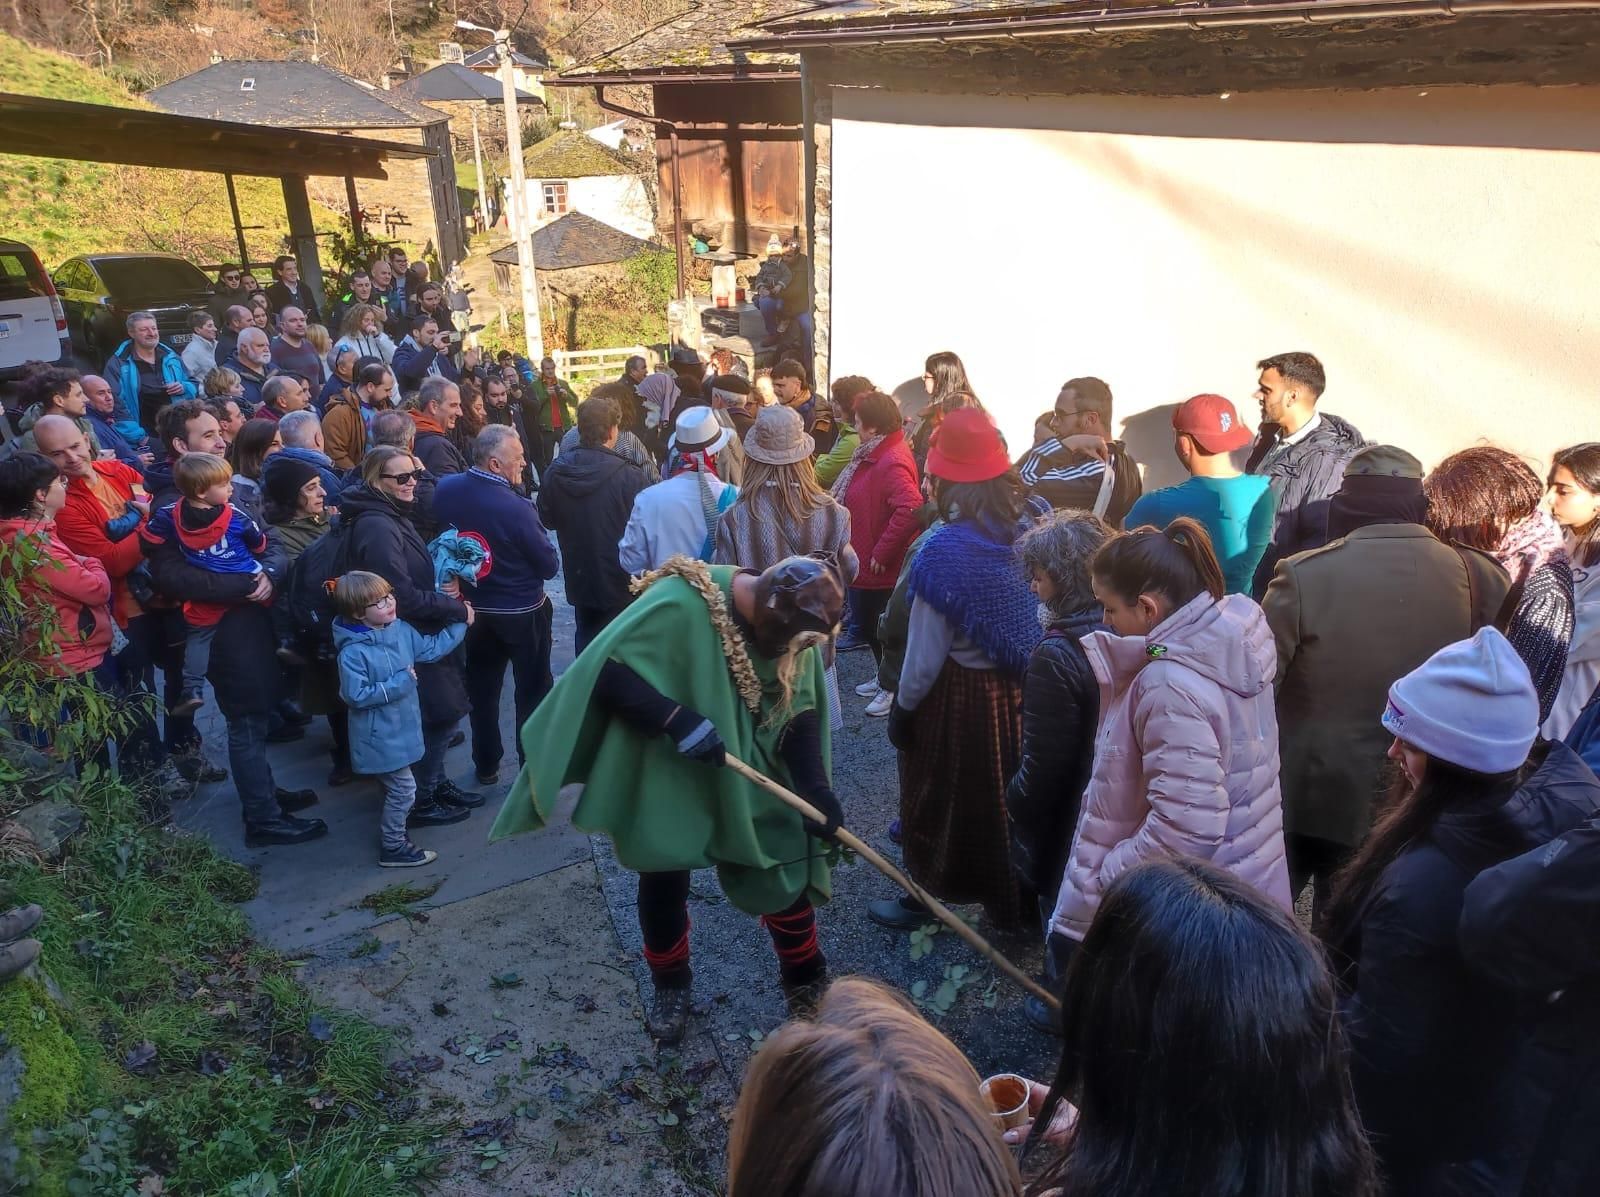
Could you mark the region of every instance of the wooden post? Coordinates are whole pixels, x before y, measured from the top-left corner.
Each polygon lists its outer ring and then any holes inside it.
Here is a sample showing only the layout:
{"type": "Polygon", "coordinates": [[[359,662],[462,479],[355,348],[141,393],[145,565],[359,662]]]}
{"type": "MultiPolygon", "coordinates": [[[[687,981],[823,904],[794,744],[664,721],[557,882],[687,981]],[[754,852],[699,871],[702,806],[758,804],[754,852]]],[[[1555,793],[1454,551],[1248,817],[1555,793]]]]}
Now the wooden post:
{"type": "Polygon", "coordinates": [[[225,172],[224,177],[240,259],[241,270],[250,272],[250,264],[241,215],[238,203],[233,175],[225,172]]]}
{"type": "Polygon", "coordinates": [[[682,183],[680,163],[680,149],[676,125],[669,124],[673,200],[674,244],[676,264],[676,297],[682,301],[686,294],[685,235],[682,202],[682,183]]]}
{"type": "Polygon", "coordinates": [[[355,180],[353,176],[346,176],[344,180],[354,242],[358,243],[364,228],[358,194],[355,180]]]}
{"type": "Polygon", "coordinates": [[[328,310],[315,230],[304,176],[286,175],[280,178],[294,254],[298,261],[302,279],[323,313],[328,310]]]}

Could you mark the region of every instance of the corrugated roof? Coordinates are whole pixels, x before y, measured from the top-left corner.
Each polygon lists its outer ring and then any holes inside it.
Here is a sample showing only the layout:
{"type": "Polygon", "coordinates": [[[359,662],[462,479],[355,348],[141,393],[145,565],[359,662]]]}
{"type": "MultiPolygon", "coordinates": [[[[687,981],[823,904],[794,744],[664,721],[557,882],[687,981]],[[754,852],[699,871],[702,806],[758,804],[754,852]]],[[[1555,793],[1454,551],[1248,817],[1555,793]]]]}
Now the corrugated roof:
{"type": "MultiPolygon", "coordinates": [[[[443,63],[418,75],[396,88],[391,94],[402,94],[424,103],[430,101],[503,103],[503,89],[498,79],[486,76],[455,63],[443,63]]],[[[544,104],[543,99],[517,89],[516,96],[518,103],[544,104]]]]}
{"type": "Polygon", "coordinates": [[[582,81],[593,77],[683,75],[750,71],[757,74],[798,71],[799,55],[778,50],[751,51],[731,48],[729,43],[760,33],[760,24],[816,7],[812,0],[703,0],[694,7],[651,27],[628,42],[562,73],[560,79],[582,81]]]}
{"type": "Polygon", "coordinates": [[[185,115],[288,128],[324,129],[420,127],[448,120],[446,115],[398,92],[372,88],[347,75],[321,64],[295,61],[243,60],[215,63],[145,94],[146,99],[161,109],[185,115]]]}
{"type": "Polygon", "coordinates": [[[524,154],[524,170],[529,179],[562,179],[635,174],[635,161],[579,131],[562,130],[530,147],[524,154]]]}
{"type": "MultiPolygon", "coordinates": [[[[561,270],[623,261],[644,252],[661,251],[663,246],[630,235],[582,212],[571,212],[534,231],[532,239],[535,267],[541,270],[561,270]]],[[[511,243],[491,253],[491,261],[515,267],[517,263],[515,244],[511,243]]]]}

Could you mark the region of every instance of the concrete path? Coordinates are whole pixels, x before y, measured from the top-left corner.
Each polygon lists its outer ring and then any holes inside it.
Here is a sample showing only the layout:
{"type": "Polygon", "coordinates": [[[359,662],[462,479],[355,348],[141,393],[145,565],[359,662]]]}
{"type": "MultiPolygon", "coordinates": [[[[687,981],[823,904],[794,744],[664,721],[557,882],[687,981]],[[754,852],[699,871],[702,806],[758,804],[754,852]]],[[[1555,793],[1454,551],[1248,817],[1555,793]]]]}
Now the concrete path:
{"type": "MultiPolygon", "coordinates": [[[[461,825],[417,831],[416,841],[441,853],[432,867],[386,871],[376,867],[379,788],[367,780],[329,790],[326,728],[319,719],[302,741],[268,749],[280,786],[317,788],[330,835],[308,846],[246,849],[231,783],[209,786],[176,810],[181,826],[210,835],[226,853],[259,868],[262,889],[246,909],[263,940],[307,962],[306,976],[323,997],[393,1027],[428,1099],[459,1103],[464,1131],[442,1145],[452,1153],[443,1194],[719,1192],[728,1115],[749,1055],[786,1016],[770,942],[760,924],[727,904],[711,871],[696,873],[691,901],[696,1003],[689,1036],[678,1052],[657,1052],[642,1026],[642,1000],[650,989],[639,951],[634,875],[619,867],[606,840],[576,831],[562,815],[540,833],[489,845],[487,831],[514,772],[513,754],[483,809],[461,825]],[[404,914],[381,916],[360,904],[391,885],[439,886],[404,914]]],[[[835,870],[835,898],[818,916],[832,973],[873,975],[920,999],[926,1014],[961,1046],[981,1074],[1010,1070],[1047,1078],[1054,1071],[1055,1043],[1021,1021],[1021,995],[951,934],[934,935],[926,954],[913,961],[909,939],[868,922],[865,903],[893,893],[890,882],[860,861],[835,870]]],[[[851,688],[869,675],[869,653],[839,658],[845,725],[834,744],[834,780],[852,830],[898,860],[886,831],[898,808],[895,762],[881,720],[867,719],[851,688]]],[[[558,582],[553,587],[556,672],[570,662],[573,625],[558,582]]],[[[212,758],[225,766],[221,718],[209,706],[201,721],[212,758]]],[[[1027,969],[1039,966],[1038,946],[1027,940],[996,938],[997,944],[1027,969]]],[[[473,770],[466,745],[448,756],[448,775],[470,789],[473,770]]],[[[515,742],[508,681],[501,717],[506,744],[515,742]]]]}

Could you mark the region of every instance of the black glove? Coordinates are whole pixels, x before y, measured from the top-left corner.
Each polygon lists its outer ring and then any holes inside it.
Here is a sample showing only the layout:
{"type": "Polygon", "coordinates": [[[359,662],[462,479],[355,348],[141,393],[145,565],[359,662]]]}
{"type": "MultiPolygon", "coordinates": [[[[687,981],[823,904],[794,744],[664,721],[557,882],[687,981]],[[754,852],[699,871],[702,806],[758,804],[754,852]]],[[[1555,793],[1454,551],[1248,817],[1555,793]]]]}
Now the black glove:
{"type": "Polygon", "coordinates": [[[903,707],[896,701],[893,705],[889,714],[887,724],[887,737],[892,746],[899,750],[909,752],[913,750],[915,745],[914,724],[914,712],[903,707]]]}
{"type": "Polygon", "coordinates": [[[709,719],[688,708],[680,707],[668,721],[665,730],[672,739],[678,752],[686,758],[716,767],[723,767],[727,761],[724,742],[709,719]]]}
{"type": "Polygon", "coordinates": [[[842,808],[834,792],[828,788],[810,790],[802,796],[824,816],[824,822],[818,823],[809,819],[803,820],[805,830],[808,834],[820,839],[831,840],[842,824],[843,816],[842,808]]]}

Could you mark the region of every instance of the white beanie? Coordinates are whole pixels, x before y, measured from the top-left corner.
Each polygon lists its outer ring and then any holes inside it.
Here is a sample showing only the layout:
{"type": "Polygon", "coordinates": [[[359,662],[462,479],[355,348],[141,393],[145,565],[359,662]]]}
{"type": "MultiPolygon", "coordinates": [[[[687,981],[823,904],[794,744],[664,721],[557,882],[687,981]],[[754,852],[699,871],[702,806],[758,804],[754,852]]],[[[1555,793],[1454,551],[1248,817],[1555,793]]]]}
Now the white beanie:
{"type": "Polygon", "coordinates": [[[1391,686],[1381,723],[1396,737],[1422,751],[1465,770],[1486,774],[1512,773],[1523,765],[1539,733],[1540,703],[1527,668],[1507,639],[1493,627],[1485,627],[1469,640],[1451,643],[1391,686]]]}

